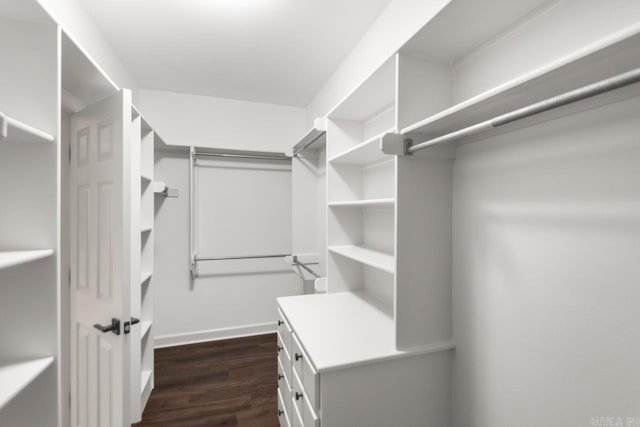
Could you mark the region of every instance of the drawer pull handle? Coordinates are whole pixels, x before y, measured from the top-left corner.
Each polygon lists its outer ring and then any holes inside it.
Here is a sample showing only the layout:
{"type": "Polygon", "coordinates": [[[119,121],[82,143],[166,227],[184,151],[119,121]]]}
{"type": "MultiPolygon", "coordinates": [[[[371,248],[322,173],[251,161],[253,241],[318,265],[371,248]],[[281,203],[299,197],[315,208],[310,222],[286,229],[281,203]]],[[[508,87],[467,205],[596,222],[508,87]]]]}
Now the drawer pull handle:
{"type": "Polygon", "coordinates": [[[285,323],[281,320],[278,320],[278,326],[280,326],[284,324],[285,323]]]}
{"type": "Polygon", "coordinates": [[[295,399],[296,401],[301,399],[303,396],[303,394],[298,392],[296,392],[295,395],[295,399]]]}
{"type": "Polygon", "coordinates": [[[284,413],[284,411],[279,409],[278,412],[278,416],[281,417],[284,413]]]}
{"type": "Polygon", "coordinates": [[[278,380],[282,380],[284,377],[282,374],[278,374],[278,380]]]}
{"type": "Polygon", "coordinates": [[[278,346],[277,349],[278,353],[282,351],[283,349],[283,347],[282,346],[278,346]]]}
{"type": "Polygon", "coordinates": [[[303,355],[298,353],[296,353],[295,356],[295,360],[297,361],[303,358],[303,355]]]}

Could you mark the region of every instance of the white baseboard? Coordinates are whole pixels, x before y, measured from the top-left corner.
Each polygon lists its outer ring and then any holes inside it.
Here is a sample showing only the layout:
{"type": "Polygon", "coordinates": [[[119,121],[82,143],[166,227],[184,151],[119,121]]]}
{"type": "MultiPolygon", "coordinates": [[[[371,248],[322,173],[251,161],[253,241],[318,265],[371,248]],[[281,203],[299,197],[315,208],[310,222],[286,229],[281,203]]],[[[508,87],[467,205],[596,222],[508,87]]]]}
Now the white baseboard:
{"type": "Polygon", "coordinates": [[[202,331],[171,335],[155,336],[154,341],[154,348],[161,348],[192,344],[213,341],[250,336],[262,335],[276,332],[277,327],[275,322],[265,323],[212,330],[202,331]]]}

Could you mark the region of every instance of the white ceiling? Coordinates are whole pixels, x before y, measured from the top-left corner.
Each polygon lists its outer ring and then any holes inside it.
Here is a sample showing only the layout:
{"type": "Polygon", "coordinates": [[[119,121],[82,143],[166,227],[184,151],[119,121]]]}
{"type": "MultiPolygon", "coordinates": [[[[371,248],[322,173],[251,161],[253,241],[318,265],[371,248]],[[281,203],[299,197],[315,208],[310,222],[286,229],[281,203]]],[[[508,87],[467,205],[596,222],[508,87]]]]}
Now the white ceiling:
{"type": "Polygon", "coordinates": [[[142,88],[163,90],[288,105],[306,106],[390,1],[384,0],[81,0],[100,29],[142,88]]]}

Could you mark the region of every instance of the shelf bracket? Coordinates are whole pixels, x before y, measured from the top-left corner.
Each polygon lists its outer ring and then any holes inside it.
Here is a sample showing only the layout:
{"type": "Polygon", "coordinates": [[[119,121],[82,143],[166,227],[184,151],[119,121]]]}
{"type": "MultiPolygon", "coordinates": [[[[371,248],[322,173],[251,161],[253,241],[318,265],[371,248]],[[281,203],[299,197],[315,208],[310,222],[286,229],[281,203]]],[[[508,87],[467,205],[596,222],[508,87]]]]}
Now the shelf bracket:
{"type": "Polygon", "coordinates": [[[385,133],[380,139],[380,150],[385,154],[389,155],[404,156],[409,155],[407,148],[408,141],[411,141],[410,144],[412,143],[412,139],[407,139],[404,135],[395,133],[385,133]]]}

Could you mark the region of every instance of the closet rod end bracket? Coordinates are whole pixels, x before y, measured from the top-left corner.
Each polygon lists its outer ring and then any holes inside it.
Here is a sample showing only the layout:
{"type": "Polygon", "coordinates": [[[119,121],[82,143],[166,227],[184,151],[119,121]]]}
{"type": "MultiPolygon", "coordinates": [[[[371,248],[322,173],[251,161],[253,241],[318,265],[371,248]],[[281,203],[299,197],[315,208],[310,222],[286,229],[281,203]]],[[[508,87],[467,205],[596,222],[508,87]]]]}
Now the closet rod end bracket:
{"type": "Polygon", "coordinates": [[[414,140],[410,138],[405,138],[403,141],[403,147],[404,155],[407,156],[412,156],[413,154],[414,153],[410,151],[410,149],[414,144],[414,140]]]}

